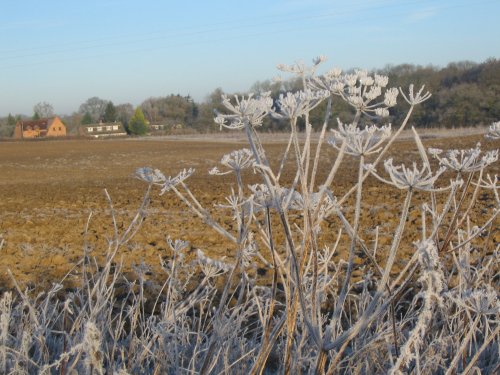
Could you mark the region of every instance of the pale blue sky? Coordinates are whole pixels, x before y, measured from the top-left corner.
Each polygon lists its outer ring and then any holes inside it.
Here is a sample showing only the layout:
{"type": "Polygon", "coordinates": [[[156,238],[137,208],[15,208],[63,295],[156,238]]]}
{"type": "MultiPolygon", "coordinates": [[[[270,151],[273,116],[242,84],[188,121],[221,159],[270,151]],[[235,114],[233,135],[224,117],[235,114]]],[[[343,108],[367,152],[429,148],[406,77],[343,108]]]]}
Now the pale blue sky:
{"type": "Polygon", "coordinates": [[[408,63],[443,66],[452,61],[469,60],[481,62],[490,57],[500,58],[500,0],[341,0],[203,0],[163,1],[141,0],[0,0],[0,116],[20,113],[31,115],[33,106],[42,100],[51,103],[58,114],[71,114],[89,97],[96,96],[118,104],[128,102],[138,106],[147,97],[173,94],[190,95],[200,102],[218,86],[227,92],[247,91],[254,82],[272,78],[277,74],[276,65],[300,60],[308,62],[315,56],[324,55],[329,58],[324,67],[359,68],[380,68],[387,64],[408,63]]]}

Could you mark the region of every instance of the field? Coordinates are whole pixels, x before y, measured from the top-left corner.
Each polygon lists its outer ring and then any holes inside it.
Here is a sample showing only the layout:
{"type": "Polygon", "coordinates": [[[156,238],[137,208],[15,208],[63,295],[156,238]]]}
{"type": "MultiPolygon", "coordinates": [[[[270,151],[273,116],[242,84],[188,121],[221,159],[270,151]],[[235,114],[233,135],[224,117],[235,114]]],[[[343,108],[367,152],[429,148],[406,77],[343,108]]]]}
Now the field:
{"type": "MultiPolygon", "coordinates": [[[[57,281],[73,269],[68,285],[78,280],[78,262],[82,259],[84,245],[92,249],[92,255],[102,258],[107,248],[107,241],[113,234],[111,211],[104,189],[111,197],[119,228],[125,227],[132,218],[140,204],[147,185],[133,176],[137,168],[147,166],[160,169],[165,175],[176,175],[182,168],[193,167],[197,171],[187,182],[201,202],[211,210],[217,210],[214,204],[223,204],[225,196],[235,184],[233,180],[224,176],[208,176],[208,170],[217,165],[222,155],[236,149],[246,147],[243,138],[233,133],[232,137],[218,136],[191,138],[128,139],[99,141],[74,140],[29,142],[4,142],[0,144],[0,240],[4,241],[0,259],[0,284],[3,289],[12,287],[12,278],[7,274],[9,268],[20,285],[44,288],[57,281]]],[[[159,258],[167,259],[171,256],[166,241],[167,236],[190,241],[192,250],[199,248],[215,258],[234,257],[235,250],[222,236],[207,228],[201,220],[189,212],[184,204],[170,192],[160,196],[158,190],[153,190],[145,221],[138,233],[119,254],[130,277],[134,278],[133,267],[143,262],[153,269],[149,277],[163,279],[159,258]]],[[[383,246],[389,243],[397,222],[402,194],[394,188],[383,187],[373,178],[368,178],[361,219],[364,227],[372,228],[379,227],[379,243],[383,246]]],[[[463,149],[473,147],[480,141],[483,145],[483,150],[495,148],[496,142],[485,142],[483,136],[473,132],[424,133],[422,138],[426,147],[453,148],[463,149]]],[[[418,151],[408,132],[405,137],[395,143],[390,154],[397,162],[418,160],[418,151]]],[[[342,168],[333,188],[334,193],[341,192],[355,183],[357,163],[349,158],[342,168]]],[[[286,146],[286,135],[264,135],[263,140],[272,159],[278,159],[286,146]]],[[[321,165],[328,166],[334,158],[335,150],[325,145],[321,165]]],[[[328,221],[328,231],[337,232],[338,222],[328,221]]],[[[408,220],[419,221],[419,215],[416,209],[408,220]]],[[[500,170],[497,162],[488,172],[494,174],[500,170]]],[[[324,181],[326,170],[319,170],[320,182],[324,181]]],[[[493,239],[499,243],[499,231],[493,233],[493,239]]],[[[410,246],[413,239],[410,233],[405,240],[410,246]]],[[[249,181],[260,182],[248,172],[249,181]]],[[[488,202],[488,197],[480,198],[479,202],[488,202]]],[[[474,210],[485,208],[477,205],[474,210]]],[[[291,176],[284,176],[290,182],[291,176]]],[[[404,265],[404,259],[398,259],[404,265]]]]}
{"type": "MultiPolygon", "coordinates": [[[[499,373],[499,304],[498,300],[499,252],[498,207],[498,150],[498,137],[492,132],[487,140],[482,129],[442,132],[397,132],[387,141],[388,128],[339,126],[333,148],[316,133],[309,138],[297,132],[292,119],[291,144],[286,134],[262,134],[259,142],[249,124],[245,129],[252,150],[240,150],[247,146],[241,133],[168,138],[139,138],[104,140],[52,140],[0,143],[0,373],[112,373],[129,374],[191,373],[336,373],[419,373],[424,374],[469,373],[475,365],[483,373],[499,373]],[[442,153],[435,148],[463,150],[442,153]],[[383,151],[377,149],[382,141],[388,142],[383,151]]],[[[242,107],[270,102],[248,99],[242,107]]]]}

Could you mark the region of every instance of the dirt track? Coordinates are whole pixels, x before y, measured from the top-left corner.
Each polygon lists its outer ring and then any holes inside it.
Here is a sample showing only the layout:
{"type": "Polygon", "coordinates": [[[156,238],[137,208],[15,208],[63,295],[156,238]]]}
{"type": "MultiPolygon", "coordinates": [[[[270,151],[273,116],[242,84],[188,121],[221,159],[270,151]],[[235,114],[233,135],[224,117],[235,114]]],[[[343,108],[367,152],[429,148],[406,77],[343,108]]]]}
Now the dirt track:
{"type": "MultiPolygon", "coordinates": [[[[22,286],[29,285],[42,286],[61,279],[82,257],[84,244],[88,243],[97,257],[102,257],[107,247],[107,239],[112,237],[113,230],[110,207],[104,193],[105,187],[111,197],[120,229],[125,228],[141,202],[146,185],[132,176],[137,167],[149,166],[160,169],[166,175],[174,175],[187,166],[196,168],[196,173],[187,182],[201,201],[212,210],[215,203],[222,203],[233,182],[229,177],[208,176],[208,170],[217,165],[222,155],[235,149],[244,148],[245,144],[237,140],[223,142],[192,140],[119,140],[91,141],[79,140],[0,143],[0,240],[4,240],[0,258],[0,286],[9,287],[13,286],[6,270],[11,270],[17,280],[22,286]],[[90,215],[88,231],[84,232],[90,215]]],[[[200,248],[216,257],[225,256],[231,257],[234,251],[217,233],[206,228],[203,223],[186,209],[185,205],[171,194],[158,195],[158,190],[154,190],[145,223],[140,231],[120,253],[127,271],[133,265],[143,262],[153,267],[153,273],[160,272],[159,257],[166,258],[170,254],[165,240],[167,236],[189,240],[194,248],[200,248]]],[[[362,221],[366,228],[380,227],[380,244],[389,243],[391,230],[396,223],[401,196],[399,192],[368,179],[362,221]]],[[[498,143],[485,141],[481,135],[424,139],[425,147],[456,148],[471,148],[480,140],[485,149],[498,148],[498,143]]],[[[396,142],[391,154],[396,162],[418,160],[417,149],[410,139],[396,142]]],[[[333,188],[334,192],[343,191],[353,183],[356,167],[354,159],[347,159],[333,188]]],[[[283,152],[285,144],[275,140],[268,144],[268,154],[278,156],[283,152]]],[[[334,150],[326,145],[322,165],[329,165],[334,157],[334,150]]],[[[489,173],[499,173],[498,162],[489,173]]],[[[335,231],[336,222],[331,222],[331,230],[335,231]]],[[[248,175],[251,181],[257,182],[254,176],[248,175]]],[[[418,213],[409,218],[416,221],[418,213]]],[[[327,173],[325,169],[320,171],[320,175],[327,173]]],[[[416,195],[415,206],[420,198],[416,195]]]]}

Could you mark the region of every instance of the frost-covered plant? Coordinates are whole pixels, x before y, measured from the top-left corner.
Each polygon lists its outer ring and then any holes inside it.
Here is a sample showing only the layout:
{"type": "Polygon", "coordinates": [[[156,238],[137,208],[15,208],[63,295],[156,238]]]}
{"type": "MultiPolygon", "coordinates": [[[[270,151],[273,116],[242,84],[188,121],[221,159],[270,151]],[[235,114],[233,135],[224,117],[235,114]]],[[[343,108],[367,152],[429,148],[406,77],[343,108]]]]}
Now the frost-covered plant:
{"type": "Polygon", "coordinates": [[[489,128],[489,132],[486,135],[486,137],[493,140],[497,140],[500,139],[500,121],[499,121],[492,123],[489,128]]]}
{"type": "Polygon", "coordinates": [[[401,353],[395,362],[389,373],[391,374],[398,373],[401,367],[406,366],[413,360],[418,357],[421,350],[426,331],[431,324],[434,313],[434,305],[443,305],[443,299],[442,294],[444,287],[444,276],[441,268],[442,266],[439,257],[438,250],[432,240],[426,240],[416,244],[417,249],[416,252],[418,261],[422,270],[422,273],[418,281],[424,285],[424,289],[417,297],[423,299],[423,307],[419,313],[417,321],[404,345],[401,347],[401,353]]]}
{"type": "Polygon", "coordinates": [[[376,74],[372,77],[364,70],[357,70],[353,73],[347,74],[342,74],[340,69],[334,69],[321,76],[313,76],[307,83],[308,87],[317,90],[326,90],[332,95],[340,96],[348,103],[358,111],[365,114],[374,116],[383,117],[389,116],[389,108],[394,107],[396,103],[398,92],[397,88],[386,88],[388,81],[388,77],[376,74]],[[384,92],[383,101],[381,97],[384,92]]]}
{"type": "Polygon", "coordinates": [[[337,118],[338,124],[338,130],[332,129],[333,136],[328,142],[338,150],[342,147],[342,143],[345,142],[347,148],[344,152],[355,156],[368,155],[380,152],[381,146],[387,138],[389,138],[391,134],[391,125],[383,126],[380,128],[374,125],[365,127],[364,129],[361,129],[354,124],[342,124],[337,118]]]}
{"type": "Polygon", "coordinates": [[[480,171],[484,169],[498,160],[498,150],[488,151],[481,156],[481,145],[478,143],[475,148],[466,150],[448,150],[446,153],[446,157],[441,157],[442,150],[434,148],[429,149],[429,153],[439,160],[441,165],[451,170],[461,173],[468,173],[480,171]]]}
{"type": "MultiPolygon", "coordinates": [[[[214,122],[221,127],[245,132],[249,146],[229,153],[210,171],[211,179],[224,174],[235,178],[236,186],[215,207],[206,208],[187,185],[194,169],[185,169],[171,176],[149,166],[137,170],[135,176],[147,184],[145,198],[127,228],[119,228],[111,197],[107,196],[112,214],[113,229],[104,265],[93,259],[87,245],[80,267],[83,283],[61,299],[61,285],[34,297],[16,285],[17,297],[6,292],[0,300],[0,369],[7,373],[201,373],[264,373],[369,374],[402,373],[431,374],[470,373],[473,369],[487,373],[497,373],[500,365],[499,247],[495,233],[500,207],[498,176],[485,172],[497,166],[498,150],[482,152],[479,145],[469,150],[426,150],[417,132],[413,130],[420,161],[397,165],[387,155],[408,122],[415,107],[431,96],[423,90],[388,88],[389,78],[361,70],[347,74],[336,68],[320,76],[315,74],[325,57],[319,57],[309,67],[302,63],[278,66],[280,70],[297,75],[304,85],[300,91],[284,93],[274,100],[269,93],[221,98],[227,113],[218,113],[214,122]],[[154,188],[176,197],[208,227],[217,232],[232,255],[215,259],[202,244],[171,239],[166,232],[167,252],[161,256],[162,275],[148,276],[148,265],[135,266],[136,280],[124,276],[117,252],[131,240],[148,212],[149,195],[154,188]],[[380,242],[378,226],[366,222],[366,179],[382,185],[385,192],[404,195],[393,212],[399,219],[384,224],[390,241],[380,242]],[[270,160],[258,131],[266,116],[273,116],[289,122],[290,137],[280,160],[270,160]],[[386,118],[395,107],[399,93],[410,107],[401,124],[373,126],[373,117],[386,118]],[[334,96],[341,98],[355,109],[352,123],[330,124],[334,96]],[[355,160],[356,183],[347,187],[336,175],[348,159],[355,160]],[[325,111],[319,137],[314,142],[310,114],[322,105],[325,111]],[[332,136],[328,143],[336,150],[332,160],[325,162],[324,144],[329,126],[332,136]],[[304,137],[300,136],[297,124],[299,117],[306,124],[304,137]],[[429,154],[436,157],[439,167],[431,164],[429,154]],[[246,181],[245,169],[252,172],[252,181],[246,181]]],[[[496,139],[497,122],[490,127],[489,138],[496,139]]]]}
{"type": "Polygon", "coordinates": [[[250,126],[254,127],[262,125],[263,119],[267,116],[273,105],[273,101],[268,92],[255,99],[251,93],[247,98],[239,98],[235,95],[235,104],[232,103],[229,97],[223,95],[223,104],[231,113],[227,115],[221,114],[215,118],[215,122],[222,127],[229,129],[241,129],[246,126],[250,126]]]}
{"type": "Polygon", "coordinates": [[[390,178],[390,181],[379,176],[371,165],[366,165],[367,169],[371,170],[372,174],[377,177],[381,181],[394,186],[399,189],[410,190],[414,190],[431,191],[435,188],[435,184],[440,175],[444,172],[445,168],[441,168],[434,174],[426,168],[428,167],[423,165],[422,169],[418,169],[416,163],[413,163],[413,169],[408,168],[403,164],[399,166],[395,166],[394,167],[392,157],[384,162],[384,167],[390,178]]]}

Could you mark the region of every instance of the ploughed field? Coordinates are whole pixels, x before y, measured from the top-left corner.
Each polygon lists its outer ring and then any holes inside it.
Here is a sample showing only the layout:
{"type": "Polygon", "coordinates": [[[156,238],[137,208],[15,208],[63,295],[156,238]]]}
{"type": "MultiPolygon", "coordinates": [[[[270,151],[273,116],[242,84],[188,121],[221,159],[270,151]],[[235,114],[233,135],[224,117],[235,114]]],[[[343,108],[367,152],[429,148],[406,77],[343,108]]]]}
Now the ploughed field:
{"type": "MultiPolygon", "coordinates": [[[[0,241],[4,241],[0,253],[0,290],[14,286],[8,269],[21,287],[43,288],[54,282],[60,282],[69,272],[68,283],[77,283],[85,246],[98,261],[103,259],[108,248],[108,242],[114,234],[111,206],[104,192],[105,188],[111,198],[119,231],[124,231],[141,204],[147,185],[133,176],[137,168],[147,166],[160,169],[166,176],[174,176],[184,168],[194,167],[197,171],[186,182],[200,201],[224,227],[234,230],[229,211],[217,207],[237,184],[231,176],[210,176],[207,171],[217,165],[224,154],[247,146],[243,138],[224,139],[221,134],[218,138],[196,139],[153,139],[145,140],[129,139],[96,141],[80,140],[67,140],[0,143],[0,241]]],[[[122,262],[126,277],[133,279],[138,266],[144,264],[148,270],[147,277],[159,281],[165,277],[160,261],[170,259],[171,254],[166,238],[189,240],[193,257],[196,249],[201,249],[209,256],[230,262],[236,251],[234,246],[200,220],[171,191],[159,196],[159,188],[153,188],[146,218],[140,230],[118,253],[117,263],[122,262]]],[[[389,248],[405,194],[370,177],[366,181],[362,208],[361,227],[368,244],[375,239],[377,226],[380,250],[377,255],[383,265],[384,248],[389,248]]],[[[481,141],[483,150],[498,148],[498,141],[486,141],[482,135],[455,135],[451,133],[446,136],[421,136],[425,146],[446,149],[469,149],[481,141]]],[[[416,192],[404,238],[404,248],[412,252],[412,242],[418,238],[421,222],[420,203],[426,198],[423,193],[416,192]]],[[[394,158],[394,164],[418,162],[421,166],[419,154],[412,137],[405,137],[394,144],[388,156],[394,158]]],[[[335,195],[340,196],[356,182],[357,160],[347,157],[331,188],[335,195]]],[[[263,140],[271,160],[278,160],[286,146],[286,136],[264,135],[263,140]]],[[[337,154],[331,146],[324,144],[317,183],[323,182],[337,154]]],[[[341,223],[333,216],[323,227],[325,245],[334,240],[341,223]]],[[[476,218],[484,210],[491,210],[491,197],[481,190],[478,203],[474,208],[476,218]]],[[[343,205],[347,218],[353,217],[352,198],[343,205]]],[[[490,240],[499,242],[498,220],[493,225],[490,240]]],[[[261,182],[249,170],[244,176],[247,184],[261,182]]],[[[283,184],[292,180],[295,175],[290,165],[285,174],[283,184]]],[[[399,256],[395,271],[404,264],[408,254],[403,252],[399,256]]],[[[354,275],[359,278],[363,270],[361,257],[354,275]]],[[[266,280],[266,269],[257,263],[256,270],[266,280]]],[[[497,175],[500,168],[497,162],[488,172],[497,175]]],[[[334,261],[346,256],[341,247],[334,261]]],[[[277,247],[283,238],[277,233],[277,247]]],[[[376,168],[383,174],[383,165],[376,168]]],[[[270,258],[264,251],[263,258],[270,258]]]]}

